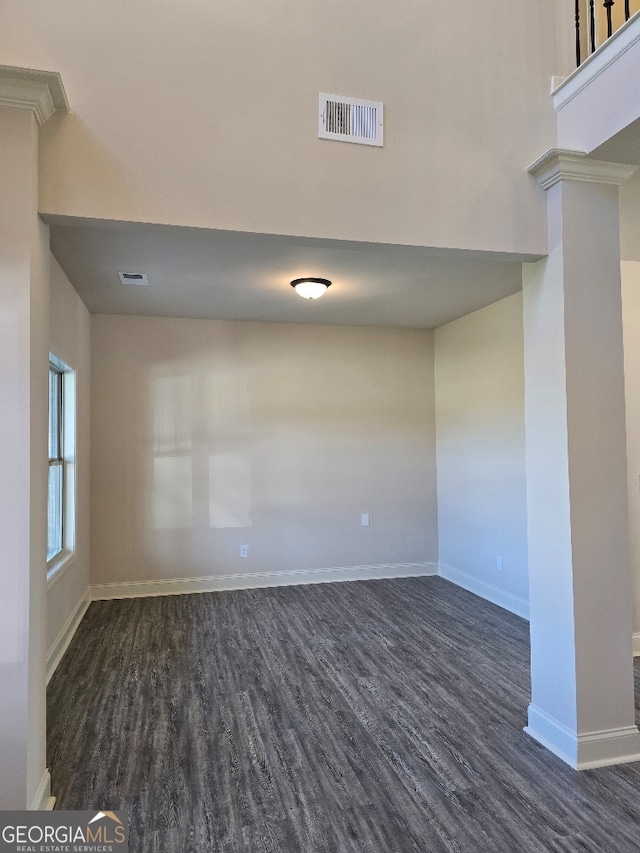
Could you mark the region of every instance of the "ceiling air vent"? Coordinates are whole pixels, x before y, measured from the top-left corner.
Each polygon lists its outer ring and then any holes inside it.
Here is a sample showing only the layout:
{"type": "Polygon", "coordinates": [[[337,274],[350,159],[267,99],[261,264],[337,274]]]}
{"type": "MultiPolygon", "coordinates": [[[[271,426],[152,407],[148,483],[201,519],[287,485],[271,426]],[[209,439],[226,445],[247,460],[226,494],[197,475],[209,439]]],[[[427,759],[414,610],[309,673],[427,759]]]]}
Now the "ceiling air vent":
{"type": "Polygon", "coordinates": [[[383,104],[379,102],[367,101],[328,94],[320,92],[319,97],[318,124],[318,134],[319,138],[329,139],[381,147],[383,143],[383,104]]]}
{"type": "Polygon", "coordinates": [[[147,274],[139,273],[119,272],[118,275],[122,284],[129,285],[148,285],[149,283],[147,274]]]}

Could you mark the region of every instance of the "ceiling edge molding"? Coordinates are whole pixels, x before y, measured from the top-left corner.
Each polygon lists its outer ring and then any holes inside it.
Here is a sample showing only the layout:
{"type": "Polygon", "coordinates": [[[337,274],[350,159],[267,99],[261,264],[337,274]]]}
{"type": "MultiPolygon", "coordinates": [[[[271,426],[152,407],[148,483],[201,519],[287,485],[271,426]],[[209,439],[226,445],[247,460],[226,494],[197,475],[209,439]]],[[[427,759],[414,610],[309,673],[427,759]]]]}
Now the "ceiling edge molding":
{"type": "Polygon", "coordinates": [[[56,111],[69,111],[69,104],[60,74],[56,72],[44,71],[0,65],[0,107],[29,110],[33,112],[39,125],[43,125],[56,111]]]}
{"type": "Polygon", "coordinates": [[[563,180],[579,181],[610,184],[618,186],[625,182],[636,170],[637,166],[597,160],[588,158],[585,152],[567,149],[561,149],[551,148],[526,169],[546,190],[563,180]]]}

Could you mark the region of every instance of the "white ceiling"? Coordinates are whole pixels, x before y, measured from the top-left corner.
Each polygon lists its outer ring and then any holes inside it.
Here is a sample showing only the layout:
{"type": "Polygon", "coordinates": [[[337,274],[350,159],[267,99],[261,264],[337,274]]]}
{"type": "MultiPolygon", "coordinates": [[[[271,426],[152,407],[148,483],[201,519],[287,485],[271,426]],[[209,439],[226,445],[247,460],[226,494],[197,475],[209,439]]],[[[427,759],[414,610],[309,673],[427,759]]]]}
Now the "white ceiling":
{"type": "Polygon", "coordinates": [[[72,219],[52,216],[44,217],[51,226],[51,246],[53,253],[91,313],[186,317],[231,320],[427,328],[436,327],[521,290],[521,263],[532,258],[436,249],[178,227],[72,219]],[[329,278],[333,283],[327,294],[317,301],[302,300],[291,288],[290,280],[307,275],[329,278]],[[122,286],[117,272],[147,272],[150,283],[148,287],[122,286]]]}

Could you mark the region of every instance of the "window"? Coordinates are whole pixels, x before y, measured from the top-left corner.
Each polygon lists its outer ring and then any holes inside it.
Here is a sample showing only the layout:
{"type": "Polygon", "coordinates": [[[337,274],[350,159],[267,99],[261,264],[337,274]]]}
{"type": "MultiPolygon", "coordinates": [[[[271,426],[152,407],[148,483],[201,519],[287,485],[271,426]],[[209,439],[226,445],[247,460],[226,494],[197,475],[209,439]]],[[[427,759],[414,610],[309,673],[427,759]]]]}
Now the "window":
{"type": "Polygon", "coordinates": [[[49,374],[49,419],[48,442],[49,447],[47,568],[49,579],[60,570],[74,554],[75,506],[75,373],[69,365],[54,355],[50,353],[49,374]]]}
{"type": "Polygon", "coordinates": [[[51,363],[49,369],[49,464],[48,487],[48,536],[47,559],[48,563],[63,550],[63,531],[64,468],[63,445],[63,372],[51,363]]]}

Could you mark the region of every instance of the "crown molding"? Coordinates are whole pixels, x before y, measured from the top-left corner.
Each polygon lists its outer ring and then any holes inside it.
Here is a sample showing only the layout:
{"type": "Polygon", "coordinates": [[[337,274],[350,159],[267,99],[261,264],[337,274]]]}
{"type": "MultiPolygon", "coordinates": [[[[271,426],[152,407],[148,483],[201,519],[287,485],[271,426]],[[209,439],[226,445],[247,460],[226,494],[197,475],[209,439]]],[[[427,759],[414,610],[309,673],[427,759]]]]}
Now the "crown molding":
{"type": "Polygon", "coordinates": [[[69,111],[69,105],[60,74],[56,72],[43,71],[31,69],[0,65],[0,107],[5,107],[29,110],[33,112],[39,125],[43,125],[56,111],[69,111]]]}
{"type": "Polygon", "coordinates": [[[552,148],[527,168],[528,173],[537,179],[541,186],[546,190],[562,180],[579,181],[610,184],[618,186],[625,182],[636,170],[638,166],[588,159],[585,152],[566,149],[552,148]]]}

